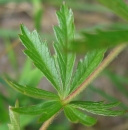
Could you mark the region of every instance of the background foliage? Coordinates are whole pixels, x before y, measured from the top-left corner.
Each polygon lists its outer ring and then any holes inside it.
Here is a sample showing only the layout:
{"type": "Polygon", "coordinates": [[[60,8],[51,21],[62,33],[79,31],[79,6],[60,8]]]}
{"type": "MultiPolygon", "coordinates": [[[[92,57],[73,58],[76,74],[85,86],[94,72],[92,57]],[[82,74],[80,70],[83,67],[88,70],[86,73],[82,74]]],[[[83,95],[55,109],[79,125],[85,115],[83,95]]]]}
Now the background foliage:
{"type": "MultiPolygon", "coordinates": [[[[3,79],[5,76],[9,78],[13,77],[13,80],[18,82],[18,83],[36,86],[40,83],[39,87],[43,87],[46,89],[50,89],[49,85],[46,81],[42,80],[43,75],[39,71],[33,67],[32,63],[21,54],[22,46],[20,46],[18,40],[17,41],[19,30],[19,24],[23,23],[31,29],[36,28],[41,34],[42,39],[44,38],[48,39],[49,47],[53,40],[54,40],[53,33],[51,33],[52,27],[49,28],[49,25],[56,24],[56,20],[49,24],[47,23],[52,19],[57,19],[51,16],[54,11],[62,4],[62,0],[51,0],[25,1],[27,0],[22,1],[18,0],[18,1],[13,0],[11,1],[5,0],[0,2],[1,9],[0,16],[1,20],[0,25],[0,67],[0,83],[1,83],[0,87],[1,91],[0,96],[0,129],[8,129],[6,124],[9,123],[8,108],[9,105],[14,106],[16,97],[18,98],[21,106],[25,106],[29,104],[34,104],[40,101],[30,98],[26,97],[18,93],[12,89],[7,85],[3,79]],[[23,18],[19,22],[15,22],[22,16],[23,18]],[[45,22],[47,14],[50,18],[45,22]],[[16,8],[16,6],[23,7],[25,8],[16,8]]],[[[122,102],[120,106],[122,108],[127,108],[127,79],[128,76],[127,71],[127,60],[126,62],[127,55],[127,51],[124,51],[102,74],[94,83],[90,85],[84,94],[79,96],[79,98],[91,100],[96,100],[117,101],[121,100],[122,102]],[[96,95],[97,92],[101,96],[96,95]]],[[[75,14],[75,22],[77,31],[76,34],[77,38],[81,37],[77,34],[82,31],[87,33],[94,32],[95,29],[110,29],[115,30],[119,29],[122,30],[128,28],[127,23],[112,13],[110,13],[111,11],[98,4],[97,1],[86,1],[88,0],[78,2],[77,0],[67,0],[66,2],[68,6],[72,8],[75,14]]],[[[127,116],[121,118],[111,119],[112,124],[111,126],[104,121],[108,117],[99,119],[99,124],[93,127],[93,129],[102,129],[106,128],[106,126],[112,129],[116,129],[115,121],[117,121],[120,126],[122,130],[125,129],[125,124],[122,122],[127,122],[127,116]]],[[[83,126],[78,125],[76,126],[69,124],[62,114],[54,123],[49,129],[53,129],[59,130],[64,128],[71,129],[78,129],[83,126]],[[58,122],[63,122],[64,126],[57,124],[62,124],[58,122]]],[[[34,123],[36,119],[31,118],[31,116],[25,117],[26,121],[21,115],[22,129],[38,129],[41,124],[36,124],[34,123]]],[[[121,11],[117,12],[115,8],[114,12],[123,18],[127,17],[125,11],[123,15],[121,11]]],[[[122,8],[127,8],[121,2],[122,8]]],[[[112,7],[112,3],[111,5],[106,5],[111,9],[112,7]]],[[[123,33],[126,35],[127,30],[123,33]]],[[[77,58],[82,57],[81,55],[77,58]]],[[[124,38],[120,40],[125,40],[124,38]]]]}

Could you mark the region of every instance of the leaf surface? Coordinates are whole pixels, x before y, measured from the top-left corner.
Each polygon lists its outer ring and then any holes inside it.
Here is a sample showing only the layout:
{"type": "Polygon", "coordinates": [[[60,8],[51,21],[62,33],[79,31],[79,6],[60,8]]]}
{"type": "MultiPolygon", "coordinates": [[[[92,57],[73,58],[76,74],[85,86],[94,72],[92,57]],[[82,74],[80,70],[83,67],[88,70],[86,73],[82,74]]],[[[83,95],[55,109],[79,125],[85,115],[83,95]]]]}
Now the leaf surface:
{"type": "Polygon", "coordinates": [[[57,113],[60,112],[58,111],[62,108],[62,104],[61,106],[60,102],[57,102],[48,108],[47,109],[42,115],[39,119],[38,121],[40,122],[44,122],[53,116],[57,113]]]}
{"type": "Polygon", "coordinates": [[[70,103],[73,107],[81,109],[94,114],[106,116],[118,116],[123,114],[126,113],[126,110],[107,110],[114,107],[115,107],[120,104],[120,102],[116,102],[108,104],[104,104],[103,102],[95,102],[81,101],[74,101],[70,103]]]}
{"type": "Polygon", "coordinates": [[[96,119],[92,118],[93,117],[88,116],[76,109],[69,105],[68,104],[65,108],[64,106],[64,112],[66,116],[71,122],[76,123],[80,122],[81,123],[86,126],[91,126],[95,124],[96,123],[96,119]]]}
{"type": "Polygon", "coordinates": [[[96,68],[100,63],[102,60],[104,55],[105,49],[101,49],[103,50],[95,50],[88,52],[84,59],[79,61],[78,65],[74,74],[72,82],[70,88],[70,93],[75,90],[78,86],[82,84],[84,80],[88,78],[88,77],[96,68]]]}
{"type": "Polygon", "coordinates": [[[104,101],[95,102],[89,101],[73,101],[69,103],[76,107],[83,107],[87,109],[107,109],[115,107],[119,105],[121,103],[119,102],[115,102],[107,104],[104,104],[104,101]]]}
{"type": "Polygon", "coordinates": [[[14,82],[12,82],[6,79],[6,82],[13,88],[19,92],[23,94],[34,98],[43,99],[50,99],[54,100],[59,99],[58,95],[55,94],[51,92],[41,89],[33,87],[25,86],[23,86],[14,82]]]}
{"type": "Polygon", "coordinates": [[[24,52],[25,52],[25,54],[33,60],[34,64],[37,68],[41,70],[46,77],[48,79],[58,92],[60,92],[60,84],[58,78],[59,80],[56,68],[53,57],[51,55],[47,45],[46,41],[44,41],[42,42],[37,32],[35,31],[34,30],[31,34],[24,25],[21,25],[21,28],[22,34],[20,35],[19,36],[22,42],[26,49],[24,52]]]}
{"type": "Polygon", "coordinates": [[[57,16],[59,24],[59,25],[54,27],[54,30],[57,41],[54,45],[55,53],[56,51],[57,61],[56,59],[59,72],[60,75],[63,88],[63,91],[65,94],[66,95],[69,88],[70,81],[72,74],[75,58],[75,54],[73,53],[67,53],[66,51],[69,47],[70,49],[69,43],[72,38],[73,41],[74,37],[74,21],[73,14],[70,8],[70,10],[69,10],[66,4],[63,4],[60,10],[61,11],[57,11],[57,16]]]}
{"type": "Polygon", "coordinates": [[[45,114],[49,114],[51,110],[52,111],[53,110],[54,111],[57,109],[55,108],[60,108],[61,107],[60,102],[56,101],[46,101],[48,102],[43,102],[43,103],[31,106],[22,107],[18,108],[12,108],[12,110],[21,114],[34,115],[45,114]]]}

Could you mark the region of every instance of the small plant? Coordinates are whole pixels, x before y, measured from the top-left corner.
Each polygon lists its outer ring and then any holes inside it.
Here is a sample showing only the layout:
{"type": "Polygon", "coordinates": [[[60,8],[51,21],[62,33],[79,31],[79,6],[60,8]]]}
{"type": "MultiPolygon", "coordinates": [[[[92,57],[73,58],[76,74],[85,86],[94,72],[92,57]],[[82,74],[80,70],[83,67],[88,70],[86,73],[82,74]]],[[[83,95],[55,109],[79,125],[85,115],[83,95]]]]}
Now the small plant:
{"type": "MultiPolygon", "coordinates": [[[[9,109],[20,114],[37,115],[41,115],[38,121],[44,123],[40,129],[41,130],[46,130],[55,117],[62,111],[64,111],[65,115],[71,122],[76,123],[80,122],[82,124],[88,126],[94,125],[98,121],[94,118],[82,112],[81,110],[95,114],[99,115],[108,116],[118,116],[123,114],[127,111],[123,110],[109,110],[112,108],[120,104],[117,102],[106,104],[102,101],[95,102],[91,101],[74,101],[73,99],[84,90],[93,79],[97,77],[100,72],[127,46],[124,44],[118,45],[103,61],[104,54],[107,48],[95,49],[87,52],[84,59],[80,60],[75,71],[73,72],[74,65],[76,57],[76,53],[72,52],[67,53],[67,50],[71,50],[71,44],[69,44],[74,38],[75,29],[74,24],[74,20],[72,11],[68,9],[67,5],[63,4],[60,10],[56,12],[58,19],[59,25],[54,27],[54,32],[56,37],[56,41],[53,46],[54,46],[55,53],[52,57],[46,41],[42,41],[35,29],[31,34],[28,30],[22,23],[21,26],[21,32],[23,33],[19,35],[22,42],[26,49],[24,52],[34,63],[34,64],[44,75],[53,86],[57,92],[56,94],[48,91],[30,86],[24,86],[6,79],[7,83],[13,88],[23,94],[35,98],[40,99],[44,99],[48,100],[36,105],[23,107],[17,107],[19,108],[12,107],[9,109]]],[[[11,129],[14,130],[16,129],[11,129]]]]}

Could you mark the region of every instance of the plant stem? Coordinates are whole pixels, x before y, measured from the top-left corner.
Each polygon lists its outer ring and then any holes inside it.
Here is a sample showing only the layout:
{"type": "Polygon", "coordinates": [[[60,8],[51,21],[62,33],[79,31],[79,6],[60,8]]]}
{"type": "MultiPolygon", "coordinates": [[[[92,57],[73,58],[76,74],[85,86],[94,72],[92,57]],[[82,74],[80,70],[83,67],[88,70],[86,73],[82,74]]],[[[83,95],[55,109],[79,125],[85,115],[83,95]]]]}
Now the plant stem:
{"type": "Polygon", "coordinates": [[[50,119],[45,122],[44,123],[39,130],[46,130],[54,119],[55,117],[56,116],[52,116],[50,119]]]}
{"type": "Polygon", "coordinates": [[[74,98],[88,86],[98,75],[101,71],[105,69],[105,67],[107,67],[110,62],[127,46],[126,44],[122,44],[120,45],[119,45],[113,49],[110,53],[103,61],[104,62],[100,62],[102,63],[95,69],[96,70],[92,72],[92,73],[80,86],[67,97],[63,100],[63,103],[66,104],[68,103],[74,98]]]}
{"type": "Polygon", "coordinates": [[[58,112],[45,122],[43,124],[39,130],[47,130],[47,129],[54,119],[60,112],[63,108],[61,108],[58,112]]]}

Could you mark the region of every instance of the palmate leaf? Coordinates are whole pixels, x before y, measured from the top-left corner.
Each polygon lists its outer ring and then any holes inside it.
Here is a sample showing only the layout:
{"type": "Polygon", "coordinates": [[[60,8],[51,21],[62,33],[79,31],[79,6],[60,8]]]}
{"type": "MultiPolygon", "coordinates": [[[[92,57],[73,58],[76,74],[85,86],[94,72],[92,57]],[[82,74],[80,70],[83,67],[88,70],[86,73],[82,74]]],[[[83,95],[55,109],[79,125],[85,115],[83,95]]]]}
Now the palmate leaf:
{"type": "Polygon", "coordinates": [[[81,123],[86,126],[91,126],[95,124],[97,120],[91,117],[86,115],[78,110],[69,105],[68,104],[65,108],[64,106],[64,112],[66,116],[71,122],[76,123],[80,122],[81,123]]]}
{"type": "Polygon", "coordinates": [[[75,31],[73,14],[70,8],[70,10],[69,10],[66,4],[63,4],[60,10],[61,11],[57,11],[57,16],[59,24],[59,26],[55,26],[54,29],[55,34],[57,41],[54,45],[55,50],[57,58],[57,64],[59,71],[62,83],[63,88],[63,92],[66,97],[67,92],[69,88],[70,78],[71,80],[72,72],[73,68],[75,59],[75,54],[71,53],[67,53],[66,50],[71,47],[69,45],[70,40],[73,40],[74,38],[74,29],[75,31]]]}
{"type": "Polygon", "coordinates": [[[59,80],[58,76],[54,61],[54,60],[49,51],[46,41],[44,41],[42,42],[39,36],[36,31],[34,31],[31,33],[28,31],[26,27],[22,24],[21,23],[21,28],[22,34],[20,35],[19,36],[22,42],[26,49],[24,52],[25,52],[25,54],[33,60],[35,66],[41,70],[46,77],[48,79],[58,92],[60,92],[60,84],[58,78],[59,80]]]}
{"type": "Polygon", "coordinates": [[[33,87],[27,86],[23,86],[14,82],[10,81],[6,79],[6,82],[13,88],[19,92],[23,94],[34,98],[43,99],[50,99],[55,100],[59,99],[59,96],[51,92],[41,89],[33,87]]]}
{"type": "Polygon", "coordinates": [[[128,31],[128,30],[123,30],[111,31],[107,31],[97,30],[93,33],[91,33],[83,32],[82,37],[82,38],[78,40],[79,39],[77,39],[72,42],[71,43],[72,49],[70,50],[78,52],[83,53],[87,52],[88,50],[101,49],[109,47],[117,46],[115,45],[121,44],[128,41],[128,35],[127,37],[128,31]]]}
{"type": "MultiPolygon", "coordinates": [[[[12,108],[13,107],[9,106],[9,114],[11,122],[11,124],[8,124],[9,130],[20,130],[20,123],[19,118],[19,114],[11,110],[12,108]]],[[[16,100],[15,108],[18,108],[19,106],[18,100],[17,102],[16,100]]]]}
{"type": "Polygon", "coordinates": [[[59,26],[54,26],[54,30],[57,41],[54,45],[55,52],[54,59],[50,53],[46,41],[42,42],[39,36],[35,30],[31,34],[24,25],[21,25],[21,29],[22,33],[20,36],[20,38],[26,48],[25,53],[34,63],[37,68],[41,70],[46,77],[48,79],[58,92],[59,96],[51,92],[36,88],[27,86],[23,86],[19,84],[7,80],[8,84],[18,91],[24,94],[32,97],[41,99],[45,98],[47,99],[51,99],[51,101],[47,101],[40,104],[35,105],[26,107],[14,108],[10,108],[15,112],[22,114],[35,115],[41,115],[38,122],[44,122],[48,120],[45,124],[49,125],[49,121],[55,117],[60,110],[64,109],[65,114],[69,120],[75,123],[79,122],[87,126],[95,125],[96,119],[86,115],[77,109],[81,109],[95,114],[104,115],[109,115],[113,116],[122,114],[124,111],[116,111],[106,110],[117,105],[119,103],[113,103],[105,105],[102,101],[93,103],[91,102],[80,102],[78,105],[78,102],[73,102],[69,103],[73,96],[69,95],[86,80],[87,81],[89,76],[95,71],[97,67],[103,58],[106,49],[96,49],[87,53],[84,59],[79,62],[71,82],[72,73],[74,65],[75,58],[75,54],[71,52],[67,53],[68,48],[70,51],[72,47],[69,43],[70,41],[74,40],[74,24],[73,15],[71,10],[68,10],[67,4],[63,4],[61,8],[57,13],[58,20],[59,22],[59,26]]]}
{"type": "Polygon", "coordinates": [[[81,109],[94,114],[106,116],[118,116],[123,114],[126,113],[126,110],[107,110],[114,107],[115,107],[120,104],[120,102],[116,102],[108,104],[104,104],[103,102],[96,102],[82,101],[73,101],[70,103],[72,107],[81,109]]]}
{"type": "Polygon", "coordinates": [[[125,0],[109,0],[109,3],[108,0],[98,0],[98,1],[108,8],[110,9],[116,14],[122,18],[128,21],[128,7],[124,1],[125,0]]]}
{"type": "Polygon", "coordinates": [[[96,68],[102,60],[104,55],[105,49],[100,49],[102,50],[95,50],[88,52],[84,59],[79,61],[78,66],[77,66],[75,74],[74,74],[72,82],[70,86],[70,93],[75,90],[78,86],[82,84],[85,79],[88,78],[88,77],[96,68]]]}

